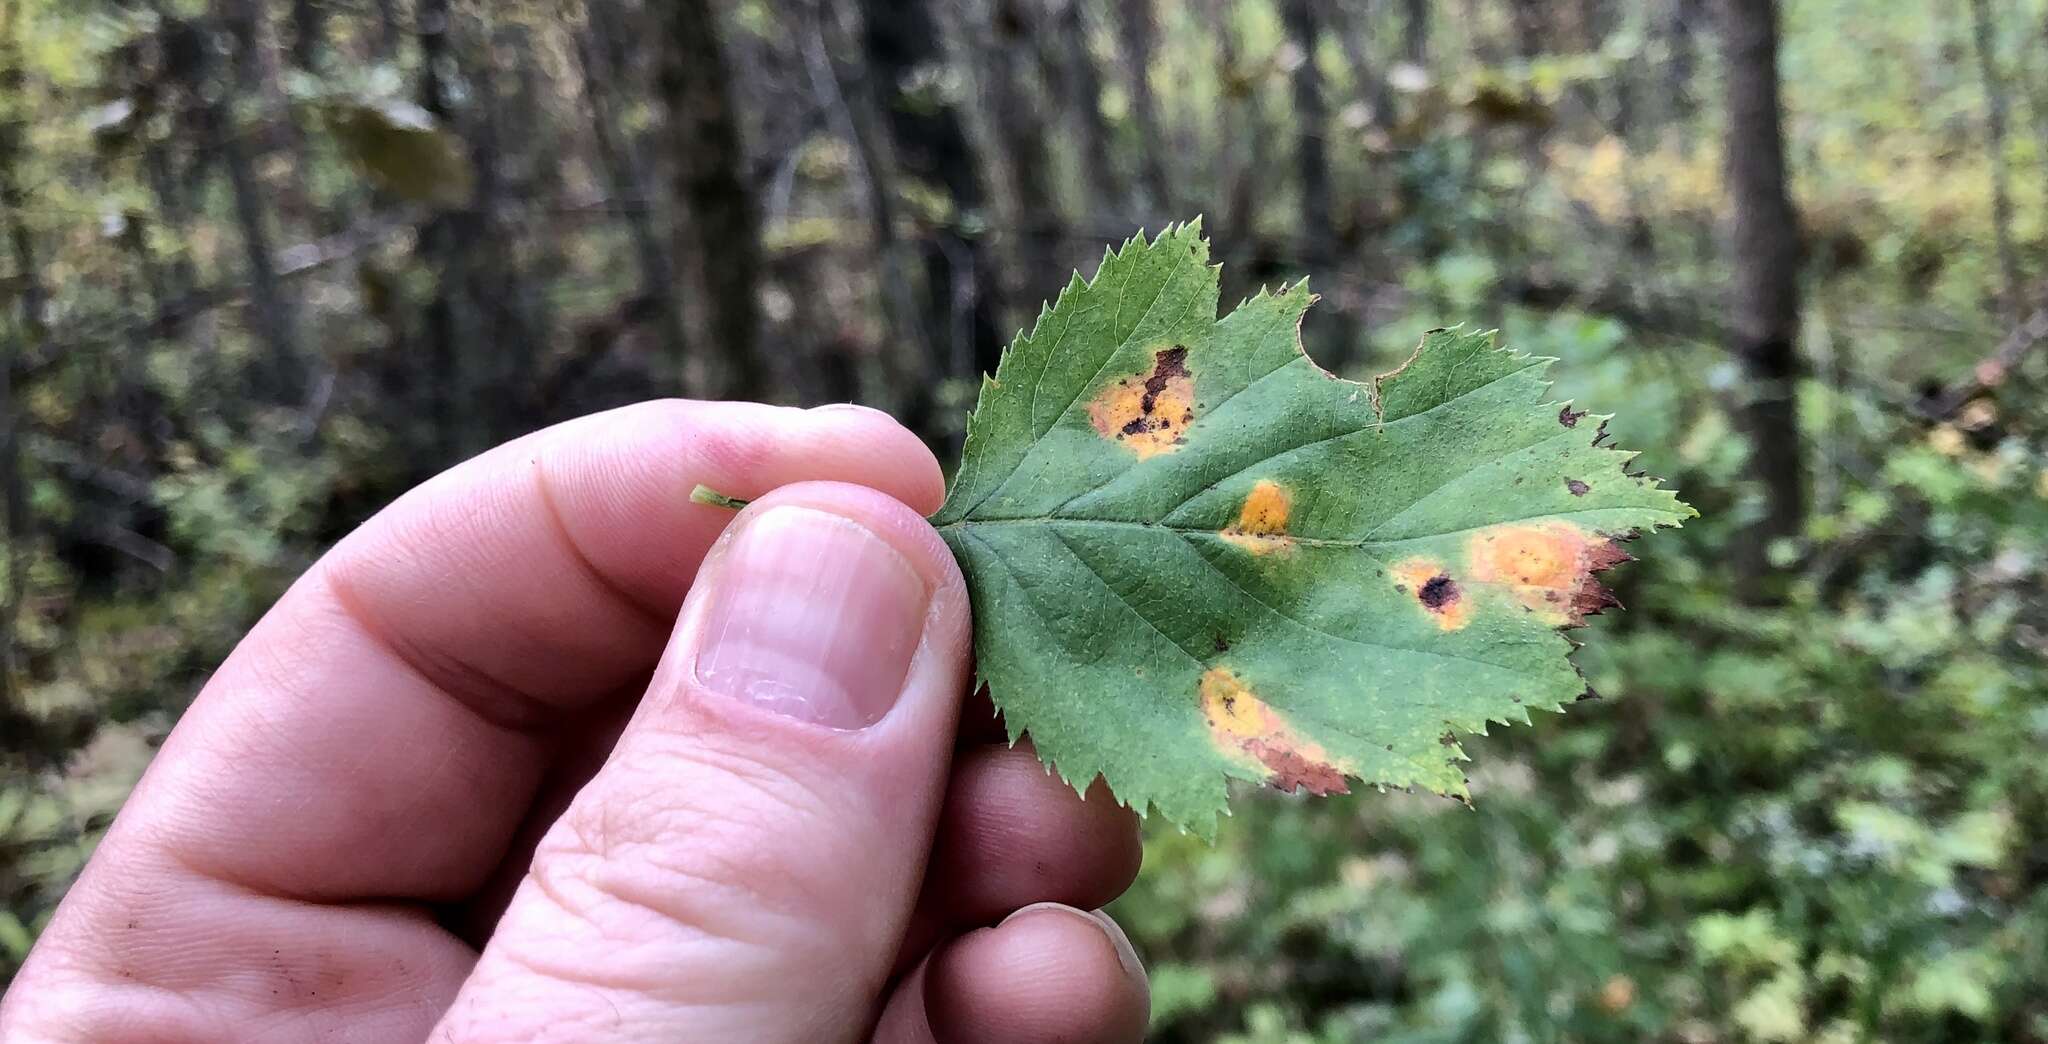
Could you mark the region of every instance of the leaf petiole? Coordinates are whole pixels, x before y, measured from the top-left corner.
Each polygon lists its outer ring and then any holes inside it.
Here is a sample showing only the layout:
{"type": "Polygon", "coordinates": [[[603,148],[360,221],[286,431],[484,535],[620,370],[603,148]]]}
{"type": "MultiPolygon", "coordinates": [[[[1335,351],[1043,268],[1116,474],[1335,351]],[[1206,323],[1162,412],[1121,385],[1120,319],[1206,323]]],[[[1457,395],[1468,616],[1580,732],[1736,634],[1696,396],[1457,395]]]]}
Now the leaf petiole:
{"type": "Polygon", "coordinates": [[[703,484],[698,484],[693,489],[689,498],[696,503],[738,511],[749,505],[750,501],[729,496],[719,492],[703,484]]]}

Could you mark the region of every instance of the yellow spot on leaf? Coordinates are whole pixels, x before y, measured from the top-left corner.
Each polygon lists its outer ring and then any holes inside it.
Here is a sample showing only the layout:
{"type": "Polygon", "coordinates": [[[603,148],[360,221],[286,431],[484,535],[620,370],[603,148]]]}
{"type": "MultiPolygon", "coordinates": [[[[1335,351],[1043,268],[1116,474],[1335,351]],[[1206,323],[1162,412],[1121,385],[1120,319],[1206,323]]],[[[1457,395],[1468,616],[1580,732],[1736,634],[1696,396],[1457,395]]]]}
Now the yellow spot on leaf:
{"type": "Polygon", "coordinates": [[[1100,435],[1130,450],[1142,459],[1173,451],[1185,442],[1185,433],[1194,420],[1194,381],[1186,365],[1188,349],[1178,345],[1157,351],[1151,372],[1127,377],[1108,387],[1089,404],[1090,422],[1100,435]]]}
{"type": "Polygon", "coordinates": [[[1472,603],[1455,579],[1441,562],[1432,559],[1413,558],[1394,565],[1391,576],[1397,588],[1414,600],[1418,608],[1430,615],[1436,624],[1444,631],[1455,631],[1469,625],[1472,614],[1472,603]]]}
{"type": "Polygon", "coordinates": [[[1300,787],[1319,795],[1349,792],[1345,777],[1353,771],[1330,756],[1321,746],[1299,735],[1279,712],[1255,696],[1228,668],[1214,667],[1205,672],[1200,681],[1200,707],[1216,748],[1229,758],[1262,773],[1267,784],[1290,793],[1300,787]]]}
{"type": "Polygon", "coordinates": [[[1218,534],[1225,540],[1254,554],[1265,554],[1293,547],[1293,540],[1286,535],[1293,499],[1286,488],[1271,480],[1258,480],[1248,494],[1235,524],[1218,534]]]}
{"type": "Polygon", "coordinates": [[[1467,545],[1468,569],[1473,581],[1503,586],[1526,608],[1554,626],[1581,624],[1585,616],[1614,604],[1611,594],[1593,577],[1595,573],[1628,559],[1613,540],[1563,522],[1500,525],[1475,532],[1467,545]]]}

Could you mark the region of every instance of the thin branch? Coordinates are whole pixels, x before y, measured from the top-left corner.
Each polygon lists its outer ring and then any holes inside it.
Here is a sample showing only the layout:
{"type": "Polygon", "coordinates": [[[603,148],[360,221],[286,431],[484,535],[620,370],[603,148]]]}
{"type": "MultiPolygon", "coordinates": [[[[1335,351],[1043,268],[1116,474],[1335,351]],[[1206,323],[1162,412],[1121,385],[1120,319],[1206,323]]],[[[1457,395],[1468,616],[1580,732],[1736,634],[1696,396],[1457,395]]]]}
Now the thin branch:
{"type": "Polygon", "coordinates": [[[1973,367],[1969,376],[1954,383],[1923,406],[1921,412],[1930,419],[1944,420],[1953,416],[1975,397],[2001,385],[2020,364],[2026,356],[2048,338],[2048,306],[2036,310],[2009,333],[1995,350],[1973,367]]]}

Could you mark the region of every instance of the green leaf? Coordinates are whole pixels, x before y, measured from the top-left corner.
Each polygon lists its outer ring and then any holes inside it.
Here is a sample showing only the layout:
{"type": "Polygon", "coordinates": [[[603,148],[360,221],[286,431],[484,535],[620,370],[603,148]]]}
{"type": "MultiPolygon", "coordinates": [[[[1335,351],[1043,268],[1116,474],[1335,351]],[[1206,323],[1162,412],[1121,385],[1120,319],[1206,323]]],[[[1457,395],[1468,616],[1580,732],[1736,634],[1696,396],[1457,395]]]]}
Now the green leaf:
{"type": "Polygon", "coordinates": [[[1366,385],[1332,378],[1302,354],[1296,328],[1313,299],[1303,283],[1254,297],[1217,321],[1218,278],[1196,223],[1109,252],[1092,282],[1076,277],[984,383],[949,500],[933,520],[963,565],[974,603],[978,668],[1015,739],[1028,732],[1043,759],[1080,787],[1100,773],[1120,799],[1207,837],[1227,805],[1228,778],[1329,794],[1352,780],[1463,795],[1462,754],[1450,736],[1556,708],[1585,692],[1561,631],[1612,602],[1592,574],[1626,559],[1616,542],[1640,529],[1677,524],[1694,512],[1652,480],[1627,473],[1630,454],[1600,445],[1601,418],[1546,400],[1545,361],[1497,349],[1487,334],[1432,331],[1407,365],[1366,385]]]}
{"type": "Polygon", "coordinates": [[[384,188],[410,202],[456,207],[469,204],[475,177],[460,139],[439,126],[432,115],[414,104],[397,99],[372,97],[346,97],[326,100],[322,108],[329,129],[346,154],[384,188]]]}

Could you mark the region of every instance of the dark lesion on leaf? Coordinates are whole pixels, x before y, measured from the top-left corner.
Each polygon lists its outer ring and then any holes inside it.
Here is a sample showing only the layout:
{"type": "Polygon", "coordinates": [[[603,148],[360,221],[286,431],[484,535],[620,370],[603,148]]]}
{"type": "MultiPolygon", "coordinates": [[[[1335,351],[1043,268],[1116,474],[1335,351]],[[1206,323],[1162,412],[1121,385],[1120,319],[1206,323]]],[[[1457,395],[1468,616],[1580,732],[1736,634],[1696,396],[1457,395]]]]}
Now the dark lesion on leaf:
{"type": "Polygon", "coordinates": [[[1195,409],[1193,376],[1187,365],[1189,350],[1185,345],[1173,345],[1154,353],[1154,365],[1147,374],[1123,378],[1100,393],[1090,405],[1090,421],[1100,434],[1126,446],[1143,458],[1172,450],[1185,443],[1185,431],[1193,423],[1195,409]]]}
{"type": "Polygon", "coordinates": [[[1283,792],[1292,793],[1302,790],[1317,796],[1349,794],[1348,784],[1344,772],[1333,765],[1309,759],[1294,750],[1254,740],[1246,745],[1246,750],[1263,766],[1271,772],[1268,785],[1283,792]]]}
{"type": "Polygon", "coordinates": [[[1590,486],[1584,481],[1577,479],[1567,479],[1565,483],[1567,489],[1572,496],[1584,497],[1590,490],[1590,486]]]}
{"type": "Polygon", "coordinates": [[[1448,574],[1440,573],[1424,582],[1418,593],[1418,597],[1424,607],[1434,612],[1444,611],[1447,606],[1456,602],[1460,595],[1457,584],[1448,574]]]}
{"type": "Polygon", "coordinates": [[[1230,759],[1259,771],[1267,784],[1288,793],[1302,788],[1319,795],[1348,793],[1347,777],[1353,770],[1293,727],[1282,713],[1255,696],[1229,668],[1219,666],[1205,671],[1199,687],[1201,712],[1217,750],[1230,759]]]}
{"type": "Polygon", "coordinates": [[[1472,607],[1462,587],[1442,563],[1428,558],[1406,560],[1394,566],[1393,577],[1397,591],[1413,597],[1440,629],[1450,631],[1460,630],[1471,621],[1472,607]]]}
{"type": "Polygon", "coordinates": [[[1611,592],[1595,578],[1598,573],[1631,559],[1613,537],[1558,521],[1500,525],[1474,533],[1467,551],[1468,578],[1476,583],[1502,585],[1525,610],[1557,627],[1582,626],[1586,617],[1618,604],[1611,592]]]}
{"type": "MultiPolygon", "coordinates": [[[[1160,414],[1160,399],[1174,379],[1190,377],[1186,366],[1187,348],[1183,346],[1174,346],[1156,354],[1154,371],[1145,379],[1139,407],[1140,416],[1125,426],[1124,434],[1135,434],[1156,430],[1170,425],[1172,420],[1160,414]]],[[[1180,420],[1184,423],[1189,419],[1184,413],[1180,420]]]]}
{"type": "Polygon", "coordinates": [[[1602,613],[1605,609],[1619,607],[1621,603],[1611,590],[1595,578],[1596,574],[1634,559],[1613,539],[1604,539],[1593,544],[1587,552],[1585,577],[1573,592],[1571,598],[1569,622],[1575,625],[1584,623],[1586,617],[1602,613]]]}
{"type": "Polygon", "coordinates": [[[1558,418],[1560,425],[1569,428],[1575,428],[1580,420],[1587,415],[1588,411],[1582,410],[1574,411],[1569,404],[1561,407],[1558,418]]]}

